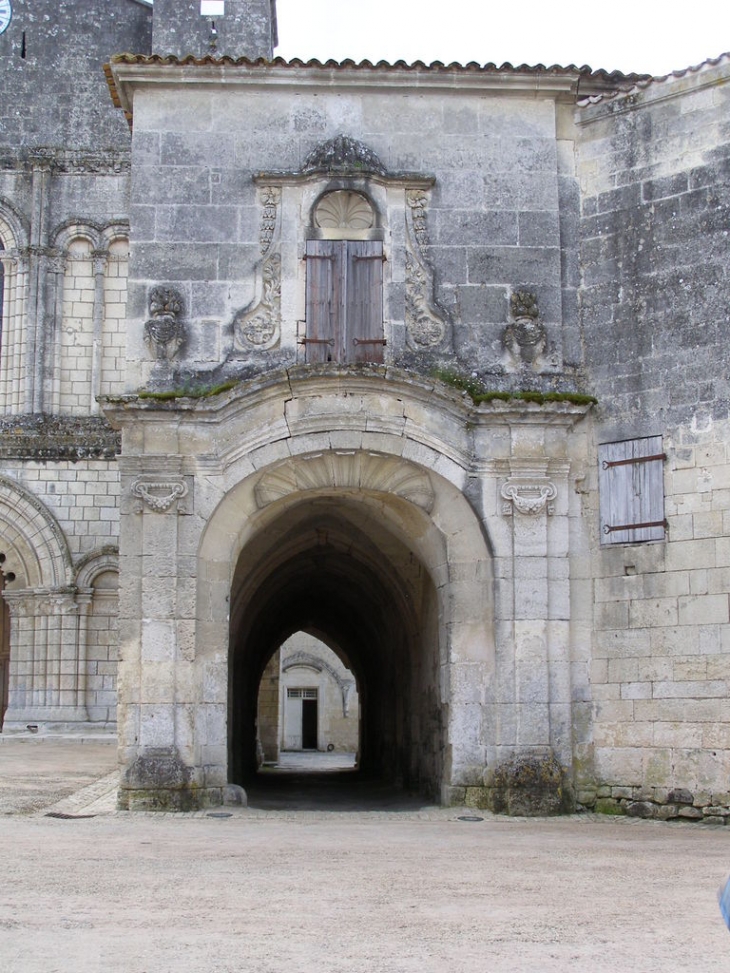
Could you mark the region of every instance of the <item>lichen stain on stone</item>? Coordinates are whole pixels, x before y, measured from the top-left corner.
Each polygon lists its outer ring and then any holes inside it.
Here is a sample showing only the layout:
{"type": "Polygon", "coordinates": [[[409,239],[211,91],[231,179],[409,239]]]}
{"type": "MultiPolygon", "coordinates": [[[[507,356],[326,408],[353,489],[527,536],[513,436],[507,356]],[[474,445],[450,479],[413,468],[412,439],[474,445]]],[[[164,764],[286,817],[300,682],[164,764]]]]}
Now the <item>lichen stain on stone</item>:
{"type": "Polygon", "coordinates": [[[124,776],[120,796],[120,806],[141,810],[168,810],[187,811],[195,809],[198,804],[195,793],[196,788],[192,781],[192,769],[183,762],[174,748],[162,748],[145,751],[131,764],[124,776]]]}
{"type": "Polygon", "coordinates": [[[567,784],[561,765],[554,756],[526,756],[516,757],[501,764],[494,770],[489,781],[491,810],[495,813],[505,813],[512,816],[544,816],[571,813],[574,809],[574,801],[571,787],[567,784]]]}

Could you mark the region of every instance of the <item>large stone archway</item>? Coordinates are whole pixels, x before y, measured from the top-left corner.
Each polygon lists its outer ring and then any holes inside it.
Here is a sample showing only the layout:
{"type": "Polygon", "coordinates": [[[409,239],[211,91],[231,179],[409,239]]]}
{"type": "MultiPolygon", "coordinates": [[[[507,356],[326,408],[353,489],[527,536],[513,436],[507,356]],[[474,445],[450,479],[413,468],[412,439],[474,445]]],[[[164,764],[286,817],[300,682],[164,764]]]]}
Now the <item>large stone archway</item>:
{"type": "MultiPolygon", "coordinates": [[[[259,680],[269,655],[282,640],[299,629],[314,631],[339,646],[362,687],[362,767],[436,796],[445,796],[450,786],[480,773],[485,761],[484,695],[494,659],[491,559],[479,520],[461,493],[447,479],[400,457],[355,450],[332,450],[290,458],[247,478],[225,498],[209,522],[200,551],[198,601],[221,615],[218,638],[207,625],[205,641],[197,645],[196,664],[208,677],[207,717],[200,725],[227,728],[225,778],[242,784],[255,765],[255,705],[259,680]],[[233,566],[229,592],[204,579],[220,576],[226,564],[233,566]],[[225,666],[211,668],[216,644],[226,647],[225,666]]],[[[220,738],[207,744],[220,747],[220,738]]]]}
{"type": "Polygon", "coordinates": [[[300,629],[338,645],[363,687],[363,761],[374,770],[450,801],[466,799],[466,789],[485,789],[485,771],[516,754],[551,755],[569,768],[572,748],[566,555],[569,491],[565,432],[586,410],[572,406],[498,403],[476,407],[452,390],[402,372],[328,368],[299,368],[258,379],[210,399],[173,401],[131,398],[107,405],[107,413],[123,431],[120,620],[120,749],[124,770],[119,802],[128,807],[190,807],[221,801],[227,784],[244,782],[255,762],[255,694],[266,661],[285,637],[300,629]]]}
{"type": "Polygon", "coordinates": [[[358,680],[361,700],[361,769],[413,786],[421,786],[431,794],[439,792],[444,727],[438,690],[440,669],[437,594],[426,568],[394,534],[368,515],[366,500],[343,499],[334,495],[301,502],[283,511],[277,521],[242,551],[233,581],[229,675],[229,777],[242,784],[254,766],[255,746],[254,708],[261,671],[272,649],[296,630],[305,629],[337,645],[358,680]]]}

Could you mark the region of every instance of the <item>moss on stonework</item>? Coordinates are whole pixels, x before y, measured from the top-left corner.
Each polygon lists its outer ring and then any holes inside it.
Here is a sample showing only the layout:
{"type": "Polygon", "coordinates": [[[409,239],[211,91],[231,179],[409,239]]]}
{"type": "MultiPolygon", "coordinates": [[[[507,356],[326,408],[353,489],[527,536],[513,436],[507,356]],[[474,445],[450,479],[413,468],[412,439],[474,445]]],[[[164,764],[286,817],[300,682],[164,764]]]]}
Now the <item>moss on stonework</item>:
{"type": "Polygon", "coordinates": [[[466,807],[478,809],[489,809],[491,804],[490,799],[490,788],[481,786],[467,786],[465,789],[465,796],[464,803],[466,807]]]}
{"type": "Polygon", "coordinates": [[[619,802],[612,798],[597,798],[594,808],[595,812],[608,815],[621,816],[625,814],[625,811],[619,802]]]}
{"type": "Polygon", "coordinates": [[[138,392],[139,399],[151,399],[157,401],[168,401],[183,398],[199,399],[212,397],[230,390],[238,384],[238,380],[231,380],[212,386],[186,386],[176,389],[158,392],[145,390],[138,392]]]}
{"type": "Polygon", "coordinates": [[[451,387],[467,393],[475,404],[488,403],[494,401],[520,401],[543,405],[549,403],[555,403],[564,402],[576,405],[591,405],[597,403],[597,399],[592,396],[579,393],[550,391],[544,392],[535,390],[509,391],[489,390],[477,377],[465,376],[449,369],[436,369],[431,372],[432,377],[451,387]]]}

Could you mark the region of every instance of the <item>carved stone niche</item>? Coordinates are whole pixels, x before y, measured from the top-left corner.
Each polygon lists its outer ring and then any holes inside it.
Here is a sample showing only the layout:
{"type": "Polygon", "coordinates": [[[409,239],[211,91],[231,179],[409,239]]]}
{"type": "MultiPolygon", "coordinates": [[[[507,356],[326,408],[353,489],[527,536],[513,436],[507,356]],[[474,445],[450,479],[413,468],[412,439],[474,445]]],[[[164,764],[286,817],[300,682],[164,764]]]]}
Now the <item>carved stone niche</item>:
{"type": "Polygon", "coordinates": [[[516,291],[511,295],[510,308],[513,320],[505,329],[503,336],[503,345],[505,352],[504,364],[507,371],[512,372],[527,369],[538,372],[542,370],[547,363],[545,357],[547,349],[547,332],[539,317],[538,300],[535,294],[525,291],[516,291]]]}
{"type": "Polygon", "coordinates": [[[178,291],[169,288],[157,287],[151,291],[149,298],[150,318],[145,322],[144,329],[145,341],[157,361],[169,361],[173,359],[185,342],[187,335],[181,318],[184,306],[182,297],[178,291]]]}

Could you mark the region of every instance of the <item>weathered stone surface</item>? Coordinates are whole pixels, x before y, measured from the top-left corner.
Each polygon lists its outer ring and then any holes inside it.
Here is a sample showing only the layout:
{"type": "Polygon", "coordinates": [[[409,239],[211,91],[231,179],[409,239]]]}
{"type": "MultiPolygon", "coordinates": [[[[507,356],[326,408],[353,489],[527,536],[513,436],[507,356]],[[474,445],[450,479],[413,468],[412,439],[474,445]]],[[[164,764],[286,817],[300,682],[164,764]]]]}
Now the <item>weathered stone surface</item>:
{"type": "Polygon", "coordinates": [[[703,817],[702,809],[688,806],[680,806],[678,809],[678,817],[693,820],[701,820],[703,817]]]}
{"type": "Polygon", "coordinates": [[[43,462],[58,460],[113,459],[121,452],[121,438],[102,417],[72,417],[31,414],[11,417],[0,417],[0,460],[31,460],[43,462]]]}
{"type": "Polygon", "coordinates": [[[667,799],[668,803],[673,803],[687,805],[693,804],[694,800],[694,795],[688,790],[684,788],[675,788],[670,790],[667,799]]]}
{"type": "Polygon", "coordinates": [[[573,800],[569,789],[565,784],[563,770],[554,756],[526,756],[512,758],[498,766],[489,776],[490,800],[491,809],[496,813],[506,813],[513,816],[536,816],[560,814],[572,809],[573,800]]]}
{"type": "Polygon", "coordinates": [[[33,724],[113,728],[116,696],[115,573],[120,568],[121,738],[129,805],[199,806],[219,800],[254,751],[251,682],[289,625],[311,627],[311,611],[339,650],[355,652],[375,714],[363,732],[364,757],[393,777],[450,801],[495,802],[512,813],[549,813],[572,804],[570,780],[582,804],[622,813],[724,820],[728,806],[730,387],[726,363],[729,237],[727,59],[655,84],[576,71],[330,66],[234,61],[271,56],[276,14],[270,0],[227,0],[215,35],[197,0],[114,1],[114,18],[77,0],[14,0],[15,17],[0,41],[0,225],[3,331],[0,376],[0,561],[11,634],[0,648],[0,686],[9,685],[8,731],[33,724]],[[656,523],[612,544],[598,532],[606,480],[595,444],[655,442],[656,523]],[[133,132],[107,95],[100,66],[115,52],[153,50],[210,59],[112,58],[113,97],[134,115],[133,132]],[[325,336],[336,289],[348,311],[337,323],[345,331],[366,307],[368,334],[325,336]],[[166,315],[154,328],[148,298],[172,290],[185,333],[166,315]],[[333,282],[313,265],[337,252],[343,261],[333,282]],[[598,396],[597,408],[560,399],[579,390],[598,396]],[[238,655],[230,646],[253,641],[262,657],[238,655]],[[100,395],[116,429],[111,432],[97,414],[100,395]],[[556,763],[530,762],[551,747],[556,763]]]}
{"type": "Polygon", "coordinates": [[[193,781],[193,773],[191,768],[183,762],[174,748],[149,748],[138,756],[136,760],[125,769],[122,775],[118,800],[121,809],[155,810],[191,810],[198,806],[193,781]]]}
{"type": "Polygon", "coordinates": [[[648,801],[628,801],[625,806],[626,815],[631,817],[650,818],[656,817],[656,805],[648,801]]]}

